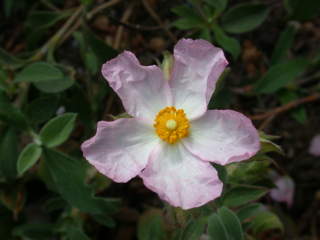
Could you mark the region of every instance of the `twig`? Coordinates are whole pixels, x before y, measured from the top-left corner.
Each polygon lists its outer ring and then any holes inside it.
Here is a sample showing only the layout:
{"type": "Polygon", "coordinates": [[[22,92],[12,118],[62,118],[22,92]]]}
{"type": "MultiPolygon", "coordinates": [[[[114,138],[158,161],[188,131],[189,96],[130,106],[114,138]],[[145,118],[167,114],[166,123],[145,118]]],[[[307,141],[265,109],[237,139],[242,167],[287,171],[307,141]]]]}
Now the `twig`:
{"type": "Polygon", "coordinates": [[[39,1],[50,9],[57,12],[62,11],[60,9],[55,6],[51,3],[46,0],[41,0],[39,1]]]}
{"type": "Polygon", "coordinates": [[[127,23],[120,21],[115,18],[111,16],[108,16],[110,20],[117,24],[122,25],[127,28],[129,29],[141,31],[154,31],[158,30],[162,28],[161,26],[145,26],[137,24],[127,23]]]}
{"type": "Polygon", "coordinates": [[[176,42],[177,40],[173,33],[167,28],[160,18],[150,5],[148,1],[149,0],[142,0],[142,2],[145,8],[150,15],[160,26],[163,29],[173,42],[176,42]]]}
{"type": "Polygon", "coordinates": [[[265,113],[256,115],[249,117],[253,120],[262,120],[289,110],[305,103],[316,101],[320,99],[320,95],[319,93],[315,93],[315,94],[307,96],[307,97],[290,102],[289,103],[279,107],[273,109],[265,113]]]}
{"type": "MultiPolygon", "coordinates": [[[[117,4],[123,0],[113,0],[98,6],[90,11],[90,12],[86,14],[86,18],[89,20],[95,16],[95,15],[101,11],[106,9],[107,8],[111,7],[117,4]]],[[[83,21],[84,20],[80,18],[69,30],[63,37],[60,42],[60,44],[61,44],[69,38],[72,34],[75,31],[80,27],[83,21]]]]}
{"type": "Polygon", "coordinates": [[[89,20],[95,15],[99,12],[116,4],[122,1],[123,0],[112,0],[110,1],[100,5],[93,9],[86,15],[87,19],[89,19],[89,20]]]}
{"type": "Polygon", "coordinates": [[[46,42],[44,46],[31,58],[31,61],[35,61],[42,58],[42,57],[48,50],[51,46],[55,44],[61,39],[64,34],[72,24],[79,16],[82,12],[84,8],[81,4],[73,14],[66,22],[58,32],[46,42]]]}
{"type": "MultiPolygon", "coordinates": [[[[119,26],[117,30],[113,45],[114,50],[119,48],[123,33],[124,29],[124,27],[123,26],[119,26]]],[[[122,22],[126,22],[130,17],[134,6],[133,1],[126,10],[123,15],[121,19],[122,22]]]]}

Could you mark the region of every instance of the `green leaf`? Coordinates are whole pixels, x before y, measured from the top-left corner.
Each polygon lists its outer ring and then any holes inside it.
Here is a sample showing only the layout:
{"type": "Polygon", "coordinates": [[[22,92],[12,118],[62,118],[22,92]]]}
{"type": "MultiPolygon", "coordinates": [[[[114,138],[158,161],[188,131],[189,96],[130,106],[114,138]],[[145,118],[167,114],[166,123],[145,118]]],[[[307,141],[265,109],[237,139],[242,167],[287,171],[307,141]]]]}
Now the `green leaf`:
{"type": "Polygon", "coordinates": [[[260,213],[256,215],[256,217],[252,220],[250,225],[249,228],[252,229],[253,233],[256,234],[261,233],[268,230],[274,229],[278,229],[282,231],[283,231],[283,225],[278,216],[271,212],[265,211],[264,212],[260,212],[260,213]]]}
{"type": "Polygon", "coordinates": [[[18,226],[13,229],[13,235],[17,237],[20,237],[24,239],[41,240],[47,239],[51,239],[54,235],[54,226],[53,224],[45,223],[29,223],[27,224],[23,224],[18,226]]]}
{"type": "MultiPolygon", "coordinates": [[[[307,120],[307,114],[306,109],[302,106],[300,106],[295,108],[290,111],[290,115],[298,122],[301,124],[305,124],[307,120]]],[[[299,95],[295,92],[291,90],[285,90],[279,92],[280,98],[280,100],[282,104],[286,104],[299,98],[299,95]]]]}
{"type": "Polygon", "coordinates": [[[16,130],[12,127],[6,129],[3,134],[0,139],[0,175],[2,175],[7,178],[12,179],[16,177],[17,171],[18,147],[18,138],[16,130]]]}
{"type": "Polygon", "coordinates": [[[237,216],[232,211],[225,207],[223,207],[218,210],[218,214],[220,217],[225,226],[226,229],[229,236],[229,239],[234,240],[242,240],[244,239],[243,232],[240,221],[239,220],[237,216]]]}
{"type": "Polygon", "coordinates": [[[284,4],[292,19],[298,20],[301,21],[305,21],[313,18],[320,15],[320,1],[310,0],[303,0],[305,1],[299,0],[284,0],[285,4],[284,4]]]}
{"type": "Polygon", "coordinates": [[[45,146],[50,147],[50,148],[55,147],[61,144],[68,139],[68,138],[73,130],[77,114],[71,113],[67,113],[56,117],[52,119],[41,129],[40,134],[40,139],[45,146]]]}
{"type": "Polygon", "coordinates": [[[138,225],[138,240],[160,240],[165,239],[164,223],[163,218],[160,211],[154,210],[150,210],[150,211],[142,215],[139,220],[138,225]]]}
{"type": "Polygon", "coordinates": [[[1,100],[0,98],[0,120],[2,120],[6,122],[8,124],[21,129],[25,129],[29,126],[28,125],[26,118],[22,112],[17,108],[8,101],[4,95],[1,100]]]}
{"type": "Polygon", "coordinates": [[[9,87],[9,84],[7,82],[8,76],[6,72],[5,70],[4,72],[4,70],[0,68],[0,90],[6,91],[9,87]]]}
{"type": "Polygon", "coordinates": [[[226,8],[228,3],[228,0],[206,0],[206,2],[210,5],[215,8],[216,12],[219,13],[223,12],[226,8]]]}
{"type": "Polygon", "coordinates": [[[49,173],[53,181],[54,186],[64,199],[72,206],[78,208],[82,211],[90,213],[99,215],[104,214],[110,214],[115,212],[117,208],[118,202],[112,199],[107,199],[94,197],[92,190],[89,186],[84,183],[86,166],[85,167],[84,162],[78,159],[74,159],[62,153],[49,149],[45,149],[44,154],[45,162],[49,173]]]}
{"type": "Polygon", "coordinates": [[[53,81],[60,78],[63,78],[64,76],[62,72],[51,64],[44,62],[38,62],[27,66],[22,71],[17,74],[15,78],[15,82],[34,82],[32,83],[43,81],[53,81]]]}
{"type": "Polygon", "coordinates": [[[259,213],[262,211],[264,211],[263,206],[262,204],[258,203],[252,203],[245,206],[237,211],[237,215],[239,219],[241,222],[249,218],[253,218],[254,217],[259,213]]]}
{"type": "Polygon", "coordinates": [[[26,114],[28,118],[31,123],[36,124],[42,123],[48,121],[55,113],[58,107],[58,103],[59,101],[58,97],[54,96],[48,96],[44,97],[41,97],[36,99],[29,104],[27,106],[26,110],[26,114]]]}
{"type": "Polygon", "coordinates": [[[58,22],[59,21],[69,16],[71,12],[72,11],[61,11],[57,12],[53,11],[32,11],[28,17],[26,21],[26,26],[30,29],[34,29],[34,26],[37,26],[37,31],[40,29],[46,29],[52,26],[58,22]]]}
{"type": "Polygon", "coordinates": [[[68,240],[90,240],[90,239],[84,232],[80,227],[75,226],[71,226],[67,228],[66,231],[67,234],[66,234],[68,238],[68,240]]]}
{"type": "Polygon", "coordinates": [[[4,49],[0,48],[0,66],[3,66],[5,68],[15,69],[20,67],[24,65],[25,63],[24,61],[12,55],[6,51],[4,49]]]}
{"type": "Polygon", "coordinates": [[[32,144],[28,144],[22,151],[19,156],[17,164],[17,170],[19,175],[21,175],[26,171],[32,167],[37,161],[40,157],[42,153],[42,150],[40,146],[34,143],[30,143],[32,144]]]}
{"type": "Polygon", "coordinates": [[[115,221],[109,216],[108,216],[104,214],[105,215],[93,215],[94,220],[102,225],[107,227],[110,228],[114,228],[116,225],[115,221]]]}
{"type": "Polygon", "coordinates": [[[271,59],[271,65],[274,65],[286,59],[288,52],[292,45],[295,35],[297,31],[297,27],[292,22],[291,24],[289,23],[285,30],[282,32],[277,42],[272,54],[271,59]]]}
{"type": "Polygon", "coordinates": [[[250,31],[254,29],[260,25],[268,16],[269,10],[264,4],[252,3],[243,3],[245,4],[240,4],[232,8],[225,13],[222,17],[221,22],[222,28],[226,31],[230,33],[241,33],[250,31]]]}
{"type": "Polygon", "coordinates": [[[196,28],[202,28],[204,24],[203,21],[199,20],[200,19],[186,18],[181,18],[173,22],[173,26],[174,26],[182,30],[186,30],[196,28]]]}
{"type": "Polygon", "coordinates": [[[44,62],[36,62],[26,67],[20,72],[19,72],[15,78],[15,82],[30,82],[34,83],[35,87],[44,92],[49,93],[55,93],[60,92],[67,89],[73,85],[74,81],[73,79],[66,75],[64,73],[61,69],[51,64],[44,62]]]}
{"type": "Polygon", "coordinates": [[[263,196],[264,195],[268,192],[268,190],[252,186],[242,186],[240,187],[235,187],[230,189],[223,197],[223,206],[229,207],[233,207],[242,205],[251,201],[256,200],[263,196]]]}
{"type": "Polygon", "coordinates": [[[103,41],[95,36],[93,32],[87,31],[88,32],[84,33],[84,37],[89,47],[88,51],[92,51],[96,56],[98,61],[97,65],[100,66],[107,60],[111,59],[117,56],[118,54],[118,52],[110,46],[108,45],[103,41]]]}
{"type": "Polygon", "coordinates": [[[300,75],[306,70],[309,64],[309,61],[303,58],[298,58],[296,59],[290,60],[284,63],[281,63],[271,67],[265,75],[258,81],[256,85],[256,89],[255,89],[257,93],[273,93],[285,86],[296,79],[300,75]]]}
{"type": "Polygon", "coordinates": [[[179,240],[199,240],[200,236],[204,233],[205,227],[207,223],[207,218],[205,217],[201,217],[203,218],[194,219],[190,219],[190,220],[187,225],[181,232],[179,235],[179,240]]]}
{"type": "Polygon", "coordinates": [[[215,35],[215,39],[218,44],[225,50],[229,52],[234,57],[232,58],[237,59],[241,51],[241,47],[239,42],[235,39],[226,35],[222,29],[217,25],[215,25],[213,29],[215,35]]]}
{"type": "Polygon", "coordinates": [[[228,235],[227,230],[221,218],[218,214],[214,213],[208,218],[208,231],[209,239],[212,240],[218,240],[216,239],[223,240],[230,240],[228,235]]]}

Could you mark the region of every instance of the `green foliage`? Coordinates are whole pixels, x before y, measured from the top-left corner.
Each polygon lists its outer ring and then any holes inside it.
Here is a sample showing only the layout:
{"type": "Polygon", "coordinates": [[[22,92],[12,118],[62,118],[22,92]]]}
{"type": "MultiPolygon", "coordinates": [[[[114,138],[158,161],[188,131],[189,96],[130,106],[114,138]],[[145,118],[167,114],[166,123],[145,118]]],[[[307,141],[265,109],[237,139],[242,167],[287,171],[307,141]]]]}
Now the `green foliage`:
{"type": "Polygon", "coordinates": [[[292,82],[306,70],[309,65],[309,60],[302,58],[296,58],[298,59],[293,59],[286,62],[282,63],[272,66],[264,76],[258,81],[255,89],[257,93],[273,93],[292,82]]]}
{"type": "MultiPolygon", "coordinates": [[[[38,62],[27,66],[16,76],[15,81],[16,83],[23,82],[30,82],[34,84],[36,88],[46,93],[55,93],[63,91],[69,88],[73,85],[74,81],[71,77],[64,73],[62,68],[45,62],[38,62]]],[[[66,71],[66,69],[63,70],[66,71]]]]}
{"type": "Polygon", "coordinates": [[[210,239],[215,240],[213,239],[230,240],[242,240],[244,239],[242,227],[240,222],[237,216],[229,209],[225,207],[221,207],[223,208],[218,209],[217,213],[212,214],[209,218],[208,221],[208,231],[210,239]]]}
{"type": "Polygon", "coordinates": [[[59,152],[53,150],[45,149],[44,152],[44,156],[48,171],[51,178],[55,187],[59,193],[70,205],[80,209],[85,212],[96,214],[112,213],[115,209],[116,201],[111,201],[106,199],[94,197],[93,194],[92,189],[84,183],[84,180],[86,167],[82,161],[78,159],[74,159],[66,155],[59,152]]]}
{"type": "Polygon", "coordinates": [[[258,199],[264,195],[269,191],[266,189],[260,188],[253,186],[243,186],[239,187],[236,187],[232,188],[228,191],[227,191],[223,197],[223,205],[228,207],[232,207],[239,206],[258,199]]]}
{"type": "Polygon", "coordinates": [[[320,1],[308,0],[303,1],[299,0],[284,0],[284,4],[291,18],[296,20],[303,21],[308,20],[315,17],[319,15],[320,11],[320,1]]]}
{"type": "Polygon", "coordinates": [[[141,240],[160,240],[165,239],[164,224],[163,219],[161,215],[161,211],[160,214],[157,210],[152,211],[152,210],[142,215],[139,220],[138,227],[138,239],[141,240]]]}
{"type": "Polygon", "coordinates": [[[42,150],[40,146],[34,143],[30,143],[23,149],[19,156],[17,164],[17,170],[19,175],[21,175],[26,171],[32,167],[40,157],[42,153],[42,150]]]}
{"type": "Polygon", "coordinates": [[[293,23],[289,23],[285,30],[280,35],[272,54],[271,59],[271,65],[274,65],[278,63],[283,62],[286,58],[289,50],[292,46],[295,35],[297,31],[297,28],[295,24],[293,23]]]}
{"type": "Polygon", "coordinates": [[[76,118],[77,115],[73,113],[67,113],[60,116],[58,116],[52,119],[41,129],[40,134],[40,139],[42,143],[46,146],[51,148],[55,147],[61,144],[68,139],[74,127],[75,122],[76,118]]]}
{"type": "Polygon", "coordinates": [[[254,29],[259,26],[263,22],[264,22],[268,15],[269,11],[266,6],[262,4],[248,3],[243,3],[245,4],[240,4],[232,8],[225,13],[222,18],[222,26],[227,32],[234,33],[241,33],[250,31],[254,29]]]}
{"type": "Polygon", "coordinates": [[[0,140],[0,176],[3,176],[9,179],[11,179],[15,177],[17,173],[16,167],[18,158],[18,139],[17,130],[12,127],[8,127],[4,132],[0,140]]]}

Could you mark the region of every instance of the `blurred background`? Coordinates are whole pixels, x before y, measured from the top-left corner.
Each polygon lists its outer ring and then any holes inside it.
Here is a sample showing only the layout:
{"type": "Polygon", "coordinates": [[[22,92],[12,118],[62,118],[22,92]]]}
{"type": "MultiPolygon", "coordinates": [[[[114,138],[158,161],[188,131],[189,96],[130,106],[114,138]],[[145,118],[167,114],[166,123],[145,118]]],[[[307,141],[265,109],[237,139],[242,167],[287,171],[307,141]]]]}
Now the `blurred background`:
{"type": "Polygon", "coordinates": [[[153,240],[168,239],[187,240],[212,239],[238,239],[235,232],[229,231],[221,238],[214,234],[214,219],[220,219],[226,230],[234,222],[224,218],[222,207],[228,208],[239,227],[245,239],[272,240],[285,239],[320,240],[320,136],[320,69],[320,1],[308,0],[126,0],[2,0],[0,4],[0,228],[0,238],[4,240],[19,239],[78,239],[153,240]],[[262,149],[259,154],[249,161],[224,167],[216,165],[220,177],[225,183],[224,195],[214,203],[186,212],[171,207],[160,201],[157,195],[144,187],[140,179],[136,178],[125,184],[117,184],[99,174],[83,160],[79,145],[95,133],[96,122],[100,120],[113,120],[124,116],[124,111],[119,99],[100,74],[101,65],[125,49],[134,52],[143,65],[161,64],[165,51],[172,51],[174,45],[181,38],[205,39],[224,50],[230,65],[220,79],[215,93],[209,105],[210,109],[231,109],[239,111],[250,117],[261,132],[262,149]]]}

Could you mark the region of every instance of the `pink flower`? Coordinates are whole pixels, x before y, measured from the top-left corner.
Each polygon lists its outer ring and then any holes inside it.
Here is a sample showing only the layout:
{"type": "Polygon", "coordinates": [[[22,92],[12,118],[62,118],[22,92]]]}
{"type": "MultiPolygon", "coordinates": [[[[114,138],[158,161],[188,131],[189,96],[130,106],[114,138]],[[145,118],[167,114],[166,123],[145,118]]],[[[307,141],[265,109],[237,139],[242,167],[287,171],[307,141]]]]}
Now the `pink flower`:
{"type": "Polygon", "coordinates": [[[290,207],[291,207],[293,202],[294,190],[294,183],[292,179],[290,177],[286,176],[283,176],[279,177],[279,175],[275,181],[276,188],[275,188],[270,191],[270,195],[273,200],[280,202],[285,202],[289,208],[290,207]]]}
{"type": "Polygon", "coordinates": [[[98,123],[96,135],[82,144],[82,149],[85,158],[103,174],[117,182],[126,182],[138,175],[142,178],[145,185],[160,196],[164,200],[177,207],[188,209],[200,206],[220,196],[222,189],[222,184],[217,175],[217,171],[211,166],[210,162],[223,165],[248,159],[258,151],[260,146],[258,133],[249,119],[240,113],[230,110],[207,110],[207,105],[214,90],[216,82],[227,64],[222,50],[203,40],[181,39],[175,47],[173,68],[169,80],[165,80],[164,75],[157,66],[141,66],[135,55],[130,52],[126,51],[103,65],[102,73],[113,89],[120,97],[126,111],[135,118],[121,119],[110,122],[102,121],[98,123]]]}
{"type": "Polygon", "coordinates": [[[309,153],[315,156],[320,156],[320,135],[315,135],[317,136],[314,136],[311,142],[309,149],[309,153]]]}

